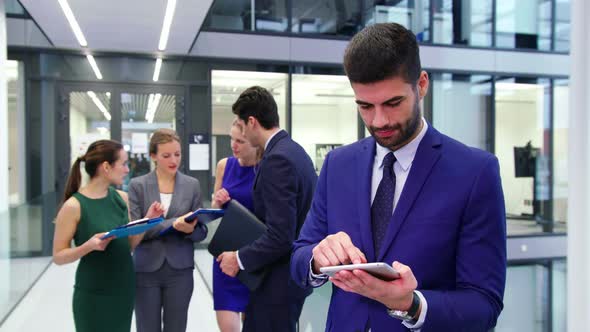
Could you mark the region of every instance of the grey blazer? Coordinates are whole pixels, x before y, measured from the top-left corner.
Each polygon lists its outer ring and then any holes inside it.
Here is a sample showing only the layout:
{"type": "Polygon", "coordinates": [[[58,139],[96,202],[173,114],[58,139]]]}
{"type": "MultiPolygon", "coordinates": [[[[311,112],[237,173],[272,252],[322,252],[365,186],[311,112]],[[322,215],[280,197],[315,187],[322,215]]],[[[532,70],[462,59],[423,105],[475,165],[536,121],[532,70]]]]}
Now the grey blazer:
{"type": "MultiPolygon", "coordinates": [[[[201,207],[201,196],[199,180],[177,172],[175,180],[174,190],[168,212],[164,221],[146,232],[142,241],[137,247],[133,254],[136,272],[153,272],[158,270],[166,260],[174,269],[194,268],[194,251],[193,242],[203,241],[207,234],[207,227],[199,223],[192,234],[188,235],[180,234],[169,234],[162,237],[157,236],[162,230],[172,225],[176,218],[201,207]]],[[[160,202],[160,196],[156,173],[154,172],[135,178],[130,181],[128,192],[131,220],[141,219],[147,212],[152,202],[156,201],[160,202]]]]}

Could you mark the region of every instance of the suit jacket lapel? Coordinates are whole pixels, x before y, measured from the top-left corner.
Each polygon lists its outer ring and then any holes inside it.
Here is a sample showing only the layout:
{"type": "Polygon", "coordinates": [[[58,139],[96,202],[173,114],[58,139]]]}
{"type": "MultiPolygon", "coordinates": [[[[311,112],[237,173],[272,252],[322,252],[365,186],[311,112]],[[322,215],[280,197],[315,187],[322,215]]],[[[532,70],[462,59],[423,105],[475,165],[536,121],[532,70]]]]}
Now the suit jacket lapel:
{"type": "Polygon", "coordinates": [[[148,174],[147,183],[146,182],[147,187],[146,189],[147,195],[145,204],[145,208],[146,210],[142,212],[145,214],[149,208],[150,205],[155,201],[161,202],[159,187],[156,173],[157,172],[153,171],[152,172],[148,174]]]}
{"type": "Polygon", "coordinates": [[[175,177],[175,181],[173,193],[169,208],[166,214],[166,217],[174,215],[176,211],[177,206],[182,199],[183,199],[182,194],[181,186],[182,178],[183,174],[178,171],[175,177]]]}
{"type": "Polygon", "coordinates": [[[389,225],[382,246],[382,251],[377,255],[378,260],[382,260],[394,241],[402,226],[416,199],[421,191],[424,184],[430,174],[433,167],[440,157],[441,135],[430,126],[424,137],[420,143],[412,164],[409,174],[389,225]]]}
{"type": "Polygon", "coordinates": [[[371,137],[360,142],[360,147],[359,152],[356,157],[357,173],[358,186],[357,193],[357,198],[359,209],[359,223],[363,251],[368,261],[370,262],[374,261],[375,257],[371,221],[371,212],[370,208],[371,200],[371,184],[373,164],[375,156],[375,140],[371,137]]]}

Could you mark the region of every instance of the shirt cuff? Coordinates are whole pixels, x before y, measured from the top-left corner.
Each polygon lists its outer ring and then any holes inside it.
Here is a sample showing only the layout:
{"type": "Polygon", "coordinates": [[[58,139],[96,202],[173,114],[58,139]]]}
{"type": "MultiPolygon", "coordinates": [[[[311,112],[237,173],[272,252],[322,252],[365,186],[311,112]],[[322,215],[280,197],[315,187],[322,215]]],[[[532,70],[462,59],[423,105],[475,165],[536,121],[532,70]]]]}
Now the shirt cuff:
{"type": "Polygon", "coordinates": [[[402,322],[403,325],[408,328],[412,331],[416,332],[420,332],[420,330],[424,323],[428,307],[427,302],[425,298],[421,292],[416,290],[415,292],[418,296],[420,298],[421,304],[421,312],[417,321],[414,325],[410,322],[402,322]]]}
{"type": "Polygon", "coordinates": [[[308,280],[311,286],[314,287],[319,287],[326,283],[328,280],[328,276],[325,274],[321,274],[323,273],[317,274],[313,273],[313,265],[312,267],[313,261],[313,255],[309,263],[309,271],[308,280]]]}
{"type": "Polygon", "coordinates": [[[245,270],[245,269],[239,257],[239,253],[238,252],[240,251],[236,251],[236,256],[240,270],[245,270]]]}

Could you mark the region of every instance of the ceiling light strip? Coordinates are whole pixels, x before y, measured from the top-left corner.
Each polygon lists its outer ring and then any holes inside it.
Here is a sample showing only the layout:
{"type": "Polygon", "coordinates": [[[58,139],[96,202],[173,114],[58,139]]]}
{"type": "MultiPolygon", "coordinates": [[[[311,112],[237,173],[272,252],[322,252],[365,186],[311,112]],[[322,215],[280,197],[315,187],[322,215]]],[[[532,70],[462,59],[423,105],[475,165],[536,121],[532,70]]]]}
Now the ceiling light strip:
{"type": "Polygon", "coordinates": [[[176,5],[176,0],[168,0],[165,14],[160,38],[158,48],[160,51],[164,51],[166,48],[173,18],[176,5]]]}
{"type": "Polygon", "coordinates": [[[103,114],[108,121],[112,120],[111,119],[111,115],[106,108],[98,98],[96,95],[93,91],[87,91],[87,94],[91,99],[97,107],[103,114]]]}
{"type": "Polygon", "coordinates": [[[160,70],[161,70],[162,60],[161,58],[157,58],[155,65],[155,67],[153,77],[153,81],[156,82],[159,80],[160,70]]]}
{"type": "Polygon", "coordinates": [[[59,3],[70,25],[70,26],[74,33],[77,39],[79,44],[83,47],[87,47],[87,42],[73,13],[71,9],[67,0],[58,0],[59,3]]]}
{"type": "Polygon", "coordinates": [[[97,78],[97,79],[101,80],[103,77],[93,56],[92,55],[88,55],[86,56],[97,78]]]}
{"type": "Polygon", "coordinates": [[[153,123],[156,111],[159,105],[160,100],[162,96],[162,95],[158,93],[159,94],[150,94],[149,96],[148,105],[145,118],[148,123],[153,123]]]}

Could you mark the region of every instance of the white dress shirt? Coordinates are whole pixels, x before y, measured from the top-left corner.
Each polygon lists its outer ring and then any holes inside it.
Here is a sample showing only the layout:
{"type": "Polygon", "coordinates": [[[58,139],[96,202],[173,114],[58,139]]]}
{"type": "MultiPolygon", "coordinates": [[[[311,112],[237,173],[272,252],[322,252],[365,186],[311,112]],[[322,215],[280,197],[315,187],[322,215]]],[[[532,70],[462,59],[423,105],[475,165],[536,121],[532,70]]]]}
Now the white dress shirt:
{"type": "MultiPolygon", "coordinates": [[[[400,149],[393,151],[396,161],[393,166],[396,179],[396,183],[392,213],[394,212],[411,169],[413,161],[420,143],[427,131],[428,125],[424,118],[422,118],[422,128],[417,136],[411,141],[400,149]]],[[[373,167],[371,183],[371,205],[374,199],[380,182],[383,176],[383,159],[391,150],[376,143],[376,152],[373,167]]],[[[428,308],[426,300],[420,291],[416,291],[421,301],[422,309],[418,321],[414,324],[407,322],[402,322],[405,326],[413,331],[419,332],[425,320],[426,314],[428,308]]],[[[314,257],[310,261],[310,283],[314,288],[322,285],[329,279],[325,274],[313,274],[311,265],[314,257]]]]}

